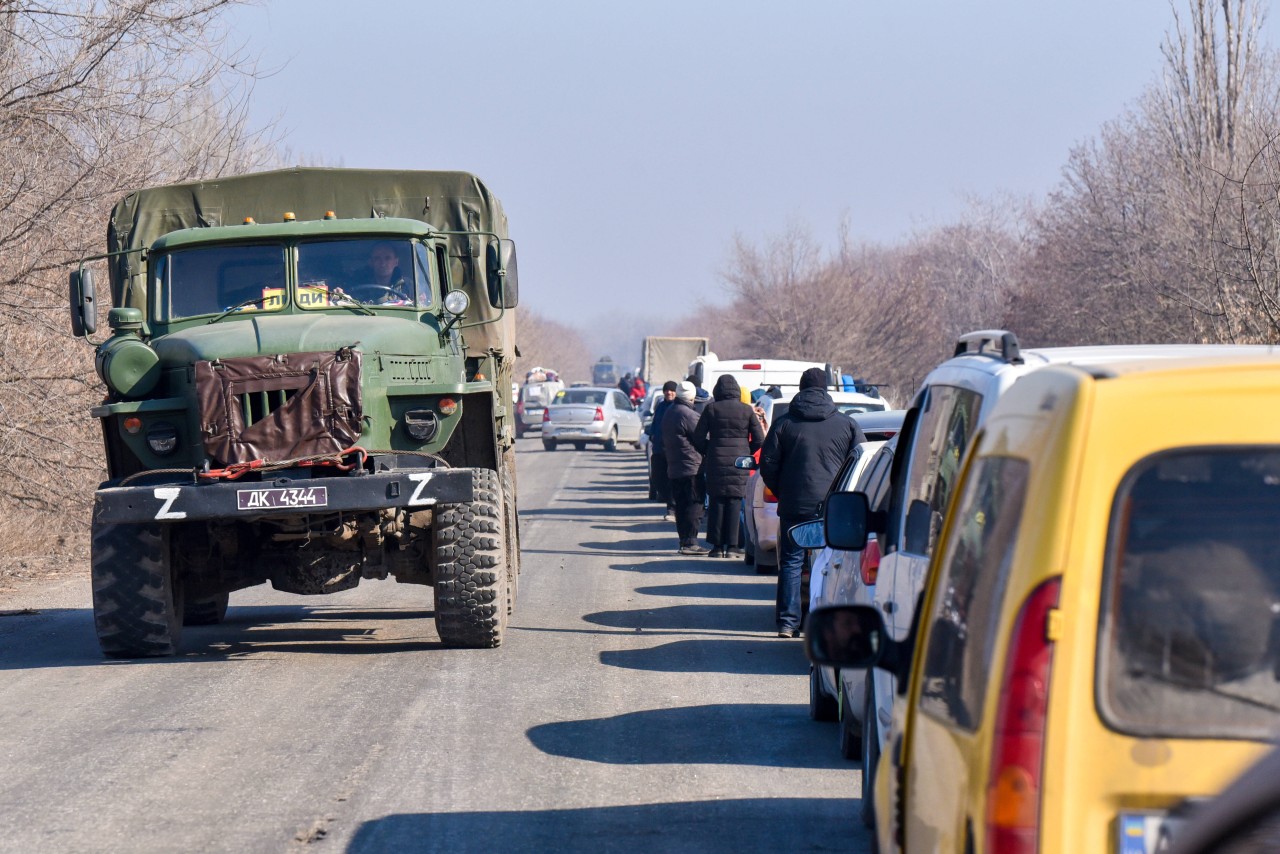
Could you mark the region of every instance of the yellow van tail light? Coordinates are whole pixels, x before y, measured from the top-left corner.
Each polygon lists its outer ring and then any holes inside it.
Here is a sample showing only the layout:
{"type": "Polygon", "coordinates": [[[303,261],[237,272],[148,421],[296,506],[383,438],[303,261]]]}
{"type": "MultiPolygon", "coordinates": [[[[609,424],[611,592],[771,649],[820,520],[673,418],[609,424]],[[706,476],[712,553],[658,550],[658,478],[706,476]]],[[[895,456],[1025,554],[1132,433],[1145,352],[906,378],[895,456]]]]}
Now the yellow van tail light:
{"type": "Polygon", "coordinates": [[[1022,606],[1014,625],[1007,653],[995,721],[987,794],[987,849],[995,854],[1036,854],[1038,846],[1044,753],[1050,682],[1054,645],[1050,625],[1057,609],[1062,576],[1055,576],[1043,582],[1031,592],[1022,606]]]}

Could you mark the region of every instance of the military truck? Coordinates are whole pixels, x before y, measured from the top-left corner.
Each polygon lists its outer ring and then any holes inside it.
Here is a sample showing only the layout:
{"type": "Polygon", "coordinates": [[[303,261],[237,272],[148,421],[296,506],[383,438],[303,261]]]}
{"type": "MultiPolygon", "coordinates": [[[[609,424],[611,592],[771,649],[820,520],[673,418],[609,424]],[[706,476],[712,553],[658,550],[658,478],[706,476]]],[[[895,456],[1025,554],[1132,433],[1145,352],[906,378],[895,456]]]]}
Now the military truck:
{"type": "Polygon", "coordinates": [[[618,374],[614,363],[610,356],[604,356],[592,365],[592,381],[595,386],[613,386],[618,382],[620,375],[618,374]]]}
{"type": "Polygon", "coordinates": [[[299,168],[138,190],[122,199],[111,212],[106,254],[85,259],[70,276],[72,332],[87,337],[96,333],[94,268],[107,267],[110,284],[109,336],[96,343],[96,366],[108,397],[90,413],[101,422],[108,478],[95,492],[92,525],[92,587],[96,632],[105,655],[124,658],[175,654],[184,625],[220,623],[231,591],[263,583],[297,594],[328,594],[374,578],[434,587],[435,629],[445,645],[476,648],[500,646],[516,598],[519,555],[511,381],[518,282],[515,251],[500,202],[479,179],[467,173],[299,168]]]}

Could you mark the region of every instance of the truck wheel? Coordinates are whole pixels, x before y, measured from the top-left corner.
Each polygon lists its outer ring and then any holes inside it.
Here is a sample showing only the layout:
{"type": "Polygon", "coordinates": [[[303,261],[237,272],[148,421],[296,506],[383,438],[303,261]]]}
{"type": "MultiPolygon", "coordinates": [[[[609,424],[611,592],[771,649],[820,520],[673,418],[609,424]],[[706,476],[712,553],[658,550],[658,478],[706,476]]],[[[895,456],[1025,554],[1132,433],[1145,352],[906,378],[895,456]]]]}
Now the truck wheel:
{"type": "Polygon", "coordinates": [[[491,648],[501,645],[507,620],[509,592],[502,519],[502,498],[497,471],[474,470],[474,500],[466,504],[439,505],[436,511],[434,529],[435,583],[435,620],[439,637],[448,647],[491,648]]]}
{"type": "Polygon", "coordinates": [[[189,626],[216,625],[221,623],[225,617],[229,602],[229,594],[225,592],[209,597],[186,601],[183,613],[183,626],[189,626]]]}
{"type": "Polygon", "coordinates": [[[617,450],[617,431],[615,427],[610,433],[603,445],[603,450],[605,451],[612,452],[617,450]]]}
{"type": "Polygon", "coordinates": [[[556,440],[552,439],[543,439],[542,442],[545,451],[555,451],[557,446],[556,440]]]}
{"type": "Polygon", "coordinates": [[[521,564],[519,537],[519,523],[517,503],[515,448],[513,447],[503,451],[501,475],[503,515],[506,565],[508,582],[507,615],[513,614],[518,595],[519,579],[521,564]]]}
{"type": "Polygon", "coordinates": [[[91,579],[95,629],[104,654],[115,659],[172,655],[177,652],[182,630],[183,600],[180,579],[176,577],[170,552],[169,528],[158,525],[108,525],[94,523],[92,534],[91,579]]]}

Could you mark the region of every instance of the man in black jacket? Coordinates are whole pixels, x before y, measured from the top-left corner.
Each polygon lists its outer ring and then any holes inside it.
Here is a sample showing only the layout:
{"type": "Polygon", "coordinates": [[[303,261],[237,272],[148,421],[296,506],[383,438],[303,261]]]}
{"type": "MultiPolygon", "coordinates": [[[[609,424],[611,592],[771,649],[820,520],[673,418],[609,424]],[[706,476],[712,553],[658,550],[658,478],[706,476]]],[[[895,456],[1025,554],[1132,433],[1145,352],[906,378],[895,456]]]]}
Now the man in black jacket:
{"type": "Polygon", "coordinates": [[[668,381],[662,386],[663,398],[657,403],[648,430],[650,438],[651,456],[650,485],[650,499],[661,501],[666,505],[668,513],[674,509],[667,469],[666,453],[662,437],[662,423],[666,412],[675,402],[678,386],[675,381],[668,381]]]}
{"type": "Polygon", "coordinates": [[[675,504],[676,522],[679,539],[679,553],[686,555],[706,555],[708,550],[698,545],[697,539],[702,506],[702,494],[696,483],[702,463],[702,456],[692,441],[699,417],[694,409],[695,387],[687,381],[679,384],[675,402],[664,414],[661,429],[672,495],[675,504]]]}
{"type": "Polygon", "coordinates": [[[821,368],[809,368],[800,377],[799,391],[790,403],[788,412],[773,423],[765,440],[760,461],[760,473],[765,485],[778,496],[779,534],[779,572],[776,611],[778,637],[797,637],[801,627],[801,578],[805,552],[792,544],[786,532],[793,526],[820,516],[824,497],[834,477],[847,457],[866,438],[854,420],[839,412],[825,388],[828,378],[821,368]]]}

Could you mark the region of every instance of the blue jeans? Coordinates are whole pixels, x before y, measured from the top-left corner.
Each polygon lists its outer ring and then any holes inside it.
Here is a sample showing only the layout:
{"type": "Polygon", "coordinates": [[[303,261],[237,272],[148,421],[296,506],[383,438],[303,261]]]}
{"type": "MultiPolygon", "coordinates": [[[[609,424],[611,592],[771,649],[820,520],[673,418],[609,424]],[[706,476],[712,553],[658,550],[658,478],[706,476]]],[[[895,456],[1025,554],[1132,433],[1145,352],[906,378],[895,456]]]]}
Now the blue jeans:
{"type": "Polygon", "coordinates": [[[793,545],[787,533],[792,526],[808,521],[813,517],[779,517],[778,572],[776,611],[777,626],[779,631],[794,631],[801,628],[802,609],[801,596],[804,550],[793,545]]]}

